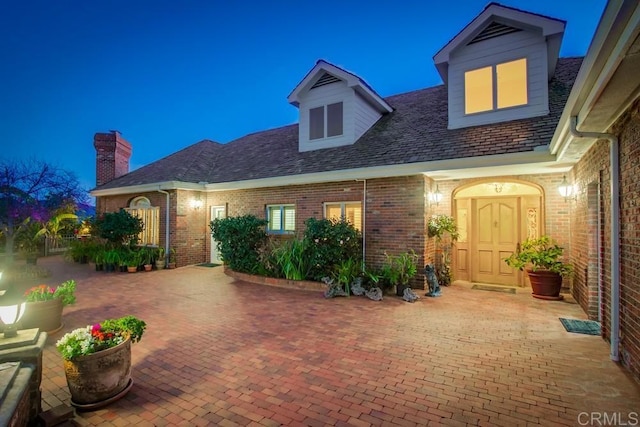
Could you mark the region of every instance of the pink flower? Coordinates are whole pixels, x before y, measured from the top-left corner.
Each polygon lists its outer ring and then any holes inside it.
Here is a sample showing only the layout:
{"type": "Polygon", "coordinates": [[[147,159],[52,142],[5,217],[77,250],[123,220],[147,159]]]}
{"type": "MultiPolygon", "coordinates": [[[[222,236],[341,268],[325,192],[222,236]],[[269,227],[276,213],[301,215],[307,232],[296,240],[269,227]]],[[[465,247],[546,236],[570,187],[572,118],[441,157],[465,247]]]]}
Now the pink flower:
{"type": "Polygon", "coordinates": [[[97,332],[101,330],[101,326],[98,322],[98,324],[94,324],[92,327],[92,332],[97,332]]]}

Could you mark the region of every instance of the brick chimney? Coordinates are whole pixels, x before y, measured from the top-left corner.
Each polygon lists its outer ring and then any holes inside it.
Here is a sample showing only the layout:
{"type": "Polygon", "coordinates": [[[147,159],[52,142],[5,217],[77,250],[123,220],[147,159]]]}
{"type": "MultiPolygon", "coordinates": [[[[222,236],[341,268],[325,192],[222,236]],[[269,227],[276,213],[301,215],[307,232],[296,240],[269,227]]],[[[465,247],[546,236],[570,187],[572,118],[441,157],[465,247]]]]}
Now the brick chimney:
{"type": "Polygon", "coordinates": [[[132,150],[131,144],[121,137],[120,131],[113,130],[108,133],[96,133],[94,136],[94,146],[96,150],[96,185],[100,186],[129,172],[129,160],[131,156],[132,150]]]}

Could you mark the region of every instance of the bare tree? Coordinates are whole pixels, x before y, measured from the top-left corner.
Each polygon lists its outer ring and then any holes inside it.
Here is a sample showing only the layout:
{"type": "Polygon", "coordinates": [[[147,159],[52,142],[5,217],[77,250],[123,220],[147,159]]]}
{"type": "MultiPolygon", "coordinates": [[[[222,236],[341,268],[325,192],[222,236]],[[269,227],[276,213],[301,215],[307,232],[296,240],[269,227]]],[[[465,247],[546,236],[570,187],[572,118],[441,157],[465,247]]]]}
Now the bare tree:
{"type": "Polygon", "coordinates": [[[88,199],[87,191],[81,187],[75,174],[44,161],[35,159],[12,161],[5,159],[0,159],[0,230],[5,240],[5,252],[11,258],[14,248],[14,240],[21,227],[29,221],[45,222],[49,220],[53,212],[58,208],[64,205],[81,203],[88,199]]]}

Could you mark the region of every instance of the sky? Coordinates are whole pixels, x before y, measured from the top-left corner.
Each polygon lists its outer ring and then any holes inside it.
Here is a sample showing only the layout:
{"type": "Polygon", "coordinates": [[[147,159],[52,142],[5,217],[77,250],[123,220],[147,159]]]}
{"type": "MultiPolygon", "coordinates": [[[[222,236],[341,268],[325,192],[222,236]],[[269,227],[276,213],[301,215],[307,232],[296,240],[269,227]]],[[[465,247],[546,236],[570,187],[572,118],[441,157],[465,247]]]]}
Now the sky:
{"type": "MultiPolygon", "coordinates": [[[[358,75],[383,97],[443,84],[431,58],[486,7],[488,0],[435,1],[431,0],[325,0],[321,2],[298,0],[223,0],[101,0],[10,0],[3,3],[0,24],[0,134],[3,140],[0,156],[10,161],[36,158],[74,172],[85,189],[95,188],[95,153],[93,134],[117,129],[132,145],[131,171],[204,139],[225,143],[253,132],[282,126],[298,122],[298,110],[287,102],[287,96],[321,58],[358,75]]],[[[605,5],[605,0],[501,0],[500,4],[568,21],[560,53],[562,57],[585,55],[605,5]]]]}

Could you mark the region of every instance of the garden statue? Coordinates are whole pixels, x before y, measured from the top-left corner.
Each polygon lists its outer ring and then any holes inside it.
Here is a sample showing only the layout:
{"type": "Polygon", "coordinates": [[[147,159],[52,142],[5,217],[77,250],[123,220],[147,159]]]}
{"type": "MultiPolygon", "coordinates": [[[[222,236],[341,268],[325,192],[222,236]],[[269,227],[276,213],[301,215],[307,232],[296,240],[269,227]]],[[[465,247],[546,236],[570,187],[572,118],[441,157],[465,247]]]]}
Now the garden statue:
{"type": "Polygon", "coordinates": [[[434,266],[427,264],[425,267],[425,275],[427,280],[429,291],[426,296],[432,297],[436,297],[441,296],[441,292],[437,276],[436,275],[434,266]]]}
{"type": "Polygon", "coordinates": [[[383,299],[383,295],[382,290],[378,287],[374,287],[364,293],[370,299],[376,301],[380,301],[383,299]]]}
{"type": "Polygon", "coordinates": [[[420,298],[419,297],[411,288],[405,288],[403,294],[403,300],[404,300],[411,303],[420,298]]]}

